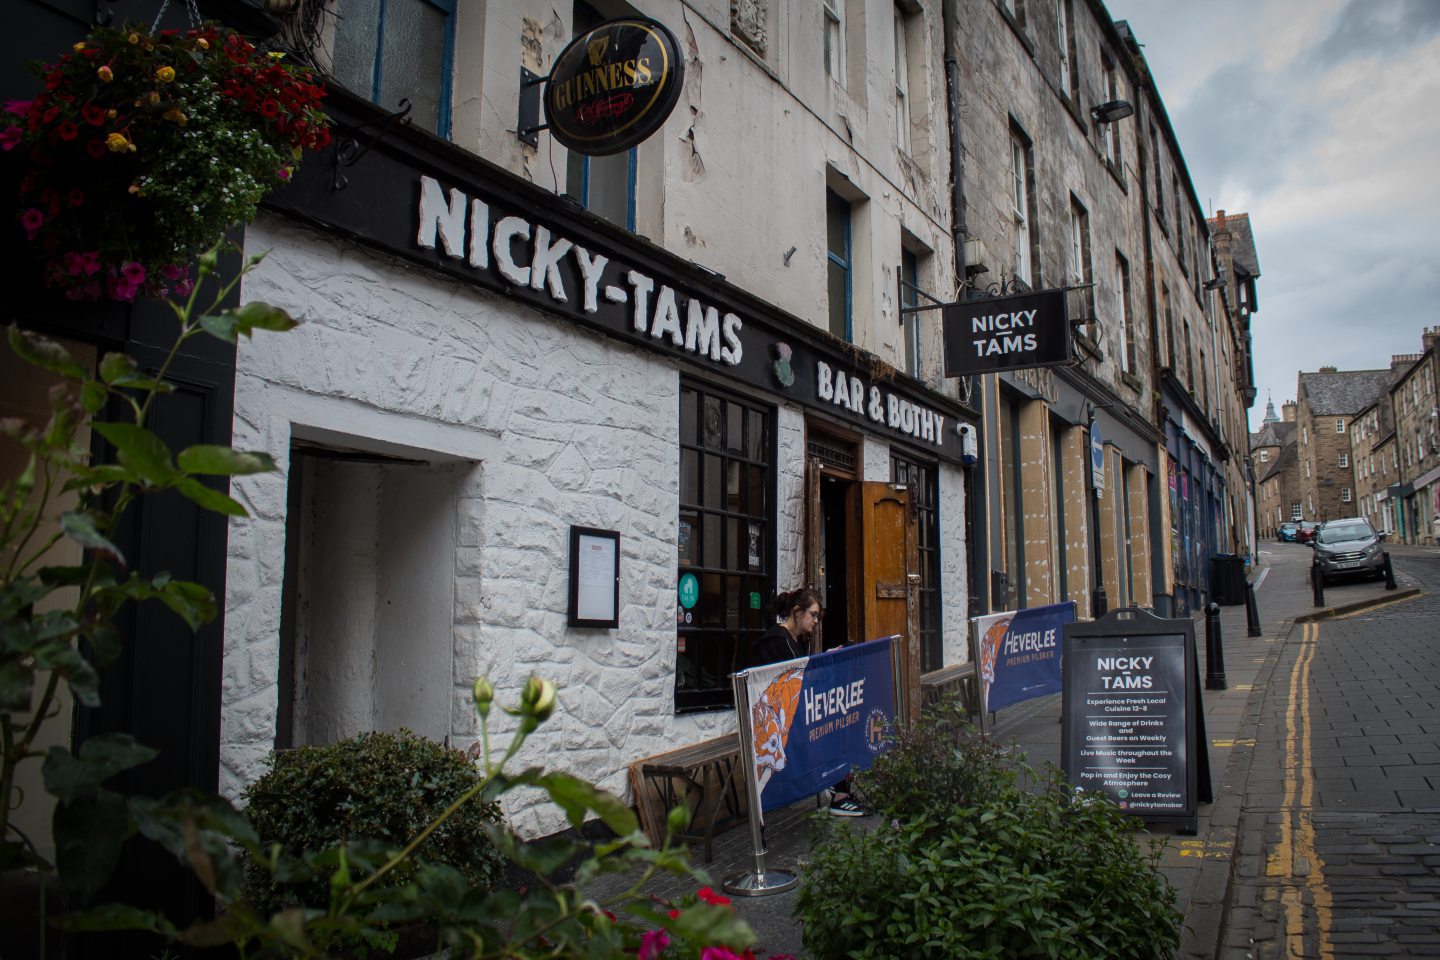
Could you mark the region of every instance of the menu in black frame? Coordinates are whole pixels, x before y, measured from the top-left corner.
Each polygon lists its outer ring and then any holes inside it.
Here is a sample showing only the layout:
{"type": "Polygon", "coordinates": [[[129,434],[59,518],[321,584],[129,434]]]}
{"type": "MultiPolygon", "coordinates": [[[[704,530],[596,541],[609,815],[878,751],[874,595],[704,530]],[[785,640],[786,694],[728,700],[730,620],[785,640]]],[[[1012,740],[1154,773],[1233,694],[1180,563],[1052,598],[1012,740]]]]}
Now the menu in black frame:
{"type": "Polygon", "coordinates": [[[1143,611],[1131,609],[1117,611],[1091,623],[1066,624],[1062,692],[1062,764],[1068,780],[1076,788],[1105,794],[1125,812],[1150,822],[1176,821],[1193,832],[1196,821],[1197,702],[1191,702],[1196,685],[1193,622],[1189,620],[1163,620],[1143,611]]]}

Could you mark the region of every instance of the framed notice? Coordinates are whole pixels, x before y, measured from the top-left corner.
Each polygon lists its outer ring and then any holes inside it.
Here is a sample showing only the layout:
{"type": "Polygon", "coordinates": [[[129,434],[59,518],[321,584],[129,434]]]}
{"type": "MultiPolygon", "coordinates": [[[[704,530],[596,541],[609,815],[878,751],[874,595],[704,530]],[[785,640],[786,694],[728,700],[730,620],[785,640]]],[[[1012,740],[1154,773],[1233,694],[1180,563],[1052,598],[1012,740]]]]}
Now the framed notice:
{"type": "Polygon", "coordinates": [[[572,526],[570,539],[569,600],[569,625],[573,627],[618,628],[619,570],[619,532],[576,526],[572,526]]]}
{"type": "Polygon", "coordinates": [[[1148,822],[1175,822],[1182,833],[1195,832],[1197,803],[1210,801],[1208,755],[1203,735],[1193,622],[1189,619],[1165,620],[1143,610],[1126,607],[1092,622],[1065,624],[1062,675],[1062,766],[1070,784],[1083,791],[1104,794],[1125,812],[1148,822]]]}

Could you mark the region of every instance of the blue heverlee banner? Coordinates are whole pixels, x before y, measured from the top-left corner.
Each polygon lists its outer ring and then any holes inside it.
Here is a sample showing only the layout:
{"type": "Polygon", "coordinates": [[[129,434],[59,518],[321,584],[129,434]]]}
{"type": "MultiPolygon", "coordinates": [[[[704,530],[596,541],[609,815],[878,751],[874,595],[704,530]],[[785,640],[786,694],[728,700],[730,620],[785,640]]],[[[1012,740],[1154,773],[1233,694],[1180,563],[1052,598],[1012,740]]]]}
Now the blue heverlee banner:
{"type": "Polygon", "coordinates": [[[985,710],[992,711],[1032,698],[1061,692],[1061,641],[1063,624],[1074,621],[1076,608],[1074,600],[1064,603],[990,615],[974,618],[979,639],[982,692],[985,710]]]}
{"type": "Polygon", "coordinates": [[[746,679],[751,709],[755,773],[762,811],[774,809],[819,792],[852,768],[867,769],[875,757],[888,747],[888,732],[895,719],[890,640],[886,638],[749,670],[746,679]]]}

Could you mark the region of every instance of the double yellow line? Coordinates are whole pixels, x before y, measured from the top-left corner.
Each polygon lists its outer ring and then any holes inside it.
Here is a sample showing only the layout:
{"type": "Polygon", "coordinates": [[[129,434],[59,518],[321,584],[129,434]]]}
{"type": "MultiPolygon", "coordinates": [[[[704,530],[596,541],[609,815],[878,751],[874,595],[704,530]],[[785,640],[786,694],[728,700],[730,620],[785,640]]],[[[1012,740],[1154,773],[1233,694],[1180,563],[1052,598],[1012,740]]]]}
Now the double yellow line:
{"type": "Polygon", "coordinates": [[[1309,892],[1315,916],[1318,951],[1322,960],[1333,958],[1330,930],[1332,915],[1332,896],[1325,882],[1324,863],[1316,853],[1315,834],[1311,812],[1314,794],[1314,775],[1311,752],[1310,668],[1319,645],[1319,628],[1317,623],[1304,623],[1302,627],[1299,654],[1291,671],[1286,719],[1285,773],[1280,842],[1267,858],[1266,875],[1280,881],[1280,898],[1284,909],[1287,956],[1305,956],[1304,892],[1309,892]]]}

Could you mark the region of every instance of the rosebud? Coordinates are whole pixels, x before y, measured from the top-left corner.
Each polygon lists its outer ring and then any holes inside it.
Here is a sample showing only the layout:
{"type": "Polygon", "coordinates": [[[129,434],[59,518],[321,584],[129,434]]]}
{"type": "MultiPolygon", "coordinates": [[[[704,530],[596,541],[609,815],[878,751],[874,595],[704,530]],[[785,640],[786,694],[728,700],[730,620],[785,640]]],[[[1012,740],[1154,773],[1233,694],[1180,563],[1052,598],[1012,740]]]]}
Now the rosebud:
{"type": "Polygon", "coordinates": [[[531,675],[521,693],[521,702],[523,710],[542,722],[548,719],[554,711],[556,695],[556,688],[553,682],[531,675]]]}
{"type": "Polygon", "coordinates": [[[156,69],[155,76],[158,82],[164,83],[168,83],[173,81],[175,77],[175,71],[173,67],[166,65],[156,69]]]}
{"type": "Polygon", "coordinates": [[[487,678],[482,676],[476,679],[473,686],[472,695],[477,713],[483,718],[487,718],[494,698],[494,687],[487,678]]]}
{"type": "Polygon", "coordinates": [[[97,77],[103,82],[107,83],[113,81],[113,72],[108,65],[102,65],[97,70],[97,77]]]}
{"type": "Polygon", "coordinates": [[[83,51],[87,44],[83,41],[79,41],[74,44],[72,48],[76,53],[83,51]]]}
{"type": "Polygon", "coordinates": [[[201,276],[213,274],[218,264],[218,250],[211,248],[203,253],[198,259],[198,269],[201,276]]]}
{"type": "Polygon", "coordinates": [[[672,836],[678,836],[684,833],[689,828],[691,821],[691,813],[686,804],[682,803],[670,810],[667,816],[667,833],[672,836]]]}

